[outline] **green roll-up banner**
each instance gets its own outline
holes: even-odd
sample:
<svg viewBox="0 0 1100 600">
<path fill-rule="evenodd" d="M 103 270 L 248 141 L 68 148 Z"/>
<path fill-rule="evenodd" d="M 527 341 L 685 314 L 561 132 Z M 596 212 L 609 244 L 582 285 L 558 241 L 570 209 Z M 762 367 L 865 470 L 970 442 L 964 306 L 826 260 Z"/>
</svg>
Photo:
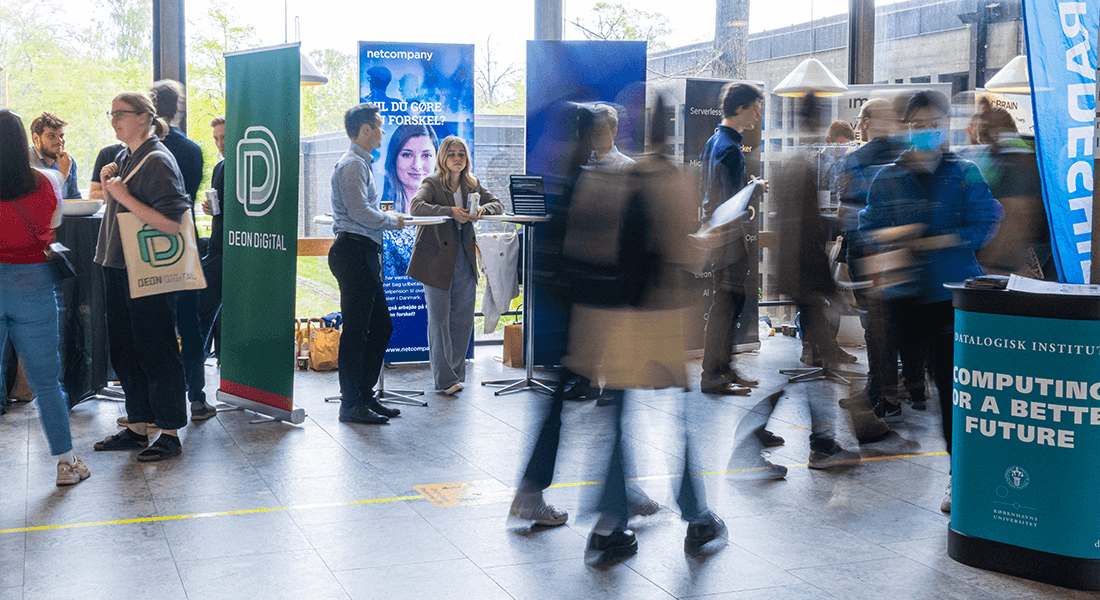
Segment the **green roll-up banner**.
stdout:
<svg viewBox="0 0 1100 600">
<path fill-rule="evenodd" d="M 304 411 L 293 408 L 293 325 L 295 304 L 299 170 L 300 45 L 296 43 L 226 54 L 226 134 L 223 273 L 221 381 L 218 400 L 294 423 L 304 420 Z"/>
</svg>

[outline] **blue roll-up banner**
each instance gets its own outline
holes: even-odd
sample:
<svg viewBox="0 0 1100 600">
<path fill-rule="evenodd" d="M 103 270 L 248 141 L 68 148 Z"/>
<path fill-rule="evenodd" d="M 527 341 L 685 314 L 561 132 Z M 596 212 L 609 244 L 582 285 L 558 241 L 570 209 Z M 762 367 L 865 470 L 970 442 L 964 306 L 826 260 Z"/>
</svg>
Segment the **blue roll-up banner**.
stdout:
<svg viewBox="0 0 1100 600">
<path fill-rule="evenodd" d="M 573 146 L 568 133 L 568 103 L 608 103 L 618 110 L 618 134 L 615 143 L 619 151 L 629 156 L 640 154 L 644 148 L 644 131 L 646 63 L 647 42 L 565 41 L 527 41 L 527 87 L 526 172 L 544 177 L 547 208 L 560 201 L 561 186 Z M 530 307 L 535 350 L 534 365 L 559 365 L 565 349 L 565 313 L 551 301 L 536 279 L 534 283 L 534 301 Z M 542 233 L 540 226 L 533 229 L 536 245 Z M 540 271 L 539 254 L 535 252 L 536 272 Z"/>
<path fill-rule="evenodd" d="M 1100 22 L 1100 0 L 1053 2 L 1046 0 L 1024 0 L 1024 17 L 1028 52 L 1038 158 L 1041 171 L 1043 192 L 1052 236 L 1052 245 L 1060 279 L 1070 283 L 1089 283 L 1092 208 L 1094 127 L 1096 100 L 1097 38 Z"/>
<path fill-rule="evenodd" d="M 469 161 L 474 164 L 474 45 L 367 42 L 359 44 L 360 101 L 379 105 L 383 119 L 382 146 L 374 151 L 373 172 L 381 190 L 383 203 L 391 203 L 394 211 L 408 213 L 409 204 L 424 177 L 435 171 L 438 143 L 451 134 L 465 139 L 470 152 Z M 422 284 L 406 275 L 417 229 L 411 226 L 399 231 L 385 231 L 383 243 L 384 291 L 394 325 L 394 332 L 385 355 L 386 362 L 428 361 L 427 316 Z"/>
</svg>

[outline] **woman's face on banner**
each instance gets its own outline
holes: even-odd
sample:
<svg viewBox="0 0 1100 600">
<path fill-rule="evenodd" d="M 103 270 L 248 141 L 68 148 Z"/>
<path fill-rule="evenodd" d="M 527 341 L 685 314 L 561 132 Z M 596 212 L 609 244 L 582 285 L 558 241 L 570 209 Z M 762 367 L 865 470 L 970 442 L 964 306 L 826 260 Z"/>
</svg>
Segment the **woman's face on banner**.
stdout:
<svg viewBox="0 0 1100 600">
<path fill-rule="evenodd" d="M 411 196 L 419 187 L 423 179 L 433 171 L 436 158 L 436 149 L 430 137 L 423 135 L 410 138 L 398 153 L 396 160 L 396 170 L 400 183 L 408 190 L 412 190 Z"/>
</svg>

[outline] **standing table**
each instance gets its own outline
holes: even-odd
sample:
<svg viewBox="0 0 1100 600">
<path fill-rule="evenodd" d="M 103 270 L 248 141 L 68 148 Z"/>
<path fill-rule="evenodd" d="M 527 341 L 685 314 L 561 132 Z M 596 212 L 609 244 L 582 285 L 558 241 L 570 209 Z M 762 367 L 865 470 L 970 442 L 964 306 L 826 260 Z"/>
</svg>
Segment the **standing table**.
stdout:
<svg viewBox="0 0 1100 600">
<path fill-rule="evenodd" d="M 497 396 L 514 392 L 531 390 L 552 394 L 554 390 L 541 380 L 534 378 L 533 373 L 534 350 L 533 345 L 533 329 L 531 307 L 534 300 L 534 293 L 531 281 L 531 275 L 534 269 L 533 236 L 534 225 L 550 221 L 550 216 L 505 215 L 482 215 L 481 220 L 516 223 L 524 226 L 524 239 L 523 243 L 524 265 L 522 280 L 524 298 L 522 311 L 523 317 L 523 326 L 525 377 L 521 379 L 495 380 L 482 382 L 482 385 L 497 386 L 505 386 L 493 393 Z"/>
<path fill-rule="evenodd" d="M 101 392 L 108 386 L 109 363 L 104 285 L 101 267 L 93 262 L 103 212 L 88 216 L 65 216 L 55 233 L 56 240 L 72 250 L 70 258 L 78 276 L 61 283 L 58 288 L 61 293 L 60 336 L 61 341 L 62 381 L 68 395 L 70 407 Z"/>
</svg>

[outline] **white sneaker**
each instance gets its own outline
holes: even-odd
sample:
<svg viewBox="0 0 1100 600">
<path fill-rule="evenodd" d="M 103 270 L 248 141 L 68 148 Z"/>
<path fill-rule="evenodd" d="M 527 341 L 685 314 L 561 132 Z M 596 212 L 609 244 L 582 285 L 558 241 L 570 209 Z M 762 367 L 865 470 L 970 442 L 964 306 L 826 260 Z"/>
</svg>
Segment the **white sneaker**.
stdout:
<svg viewBox="0 0 1100 600">
<path fill-rule="evenodd" d="M 952 491 L 951 483 L 949 480 L 940 508 L 942 512 L 947 513 L 951 513 Z"/>
<path fill-rule="evenodd" d="M 60 462 L 57 465 L 57 471 L 56 486 L 64 486 L 73 485 L 90 477 L 90 471 L 78 456 L 74 456 L 74 463 Z"/>
<path fill-rule="evenodd" d="M 545 503 L 540 494 L 527 494 L 517 493 L 510 508 L 509 515 L 512 517 L 532 521 L 539 525 L 548 526 L 557 526 L 565 524 L 568 519 L 568 513 Z"/>
<path fill-rule="evenodd" d="M 456 383 L 441 392 L 446 395 L 453 395 L 462 390 L 463 388 L 462 383 Z"/>
</svg>

